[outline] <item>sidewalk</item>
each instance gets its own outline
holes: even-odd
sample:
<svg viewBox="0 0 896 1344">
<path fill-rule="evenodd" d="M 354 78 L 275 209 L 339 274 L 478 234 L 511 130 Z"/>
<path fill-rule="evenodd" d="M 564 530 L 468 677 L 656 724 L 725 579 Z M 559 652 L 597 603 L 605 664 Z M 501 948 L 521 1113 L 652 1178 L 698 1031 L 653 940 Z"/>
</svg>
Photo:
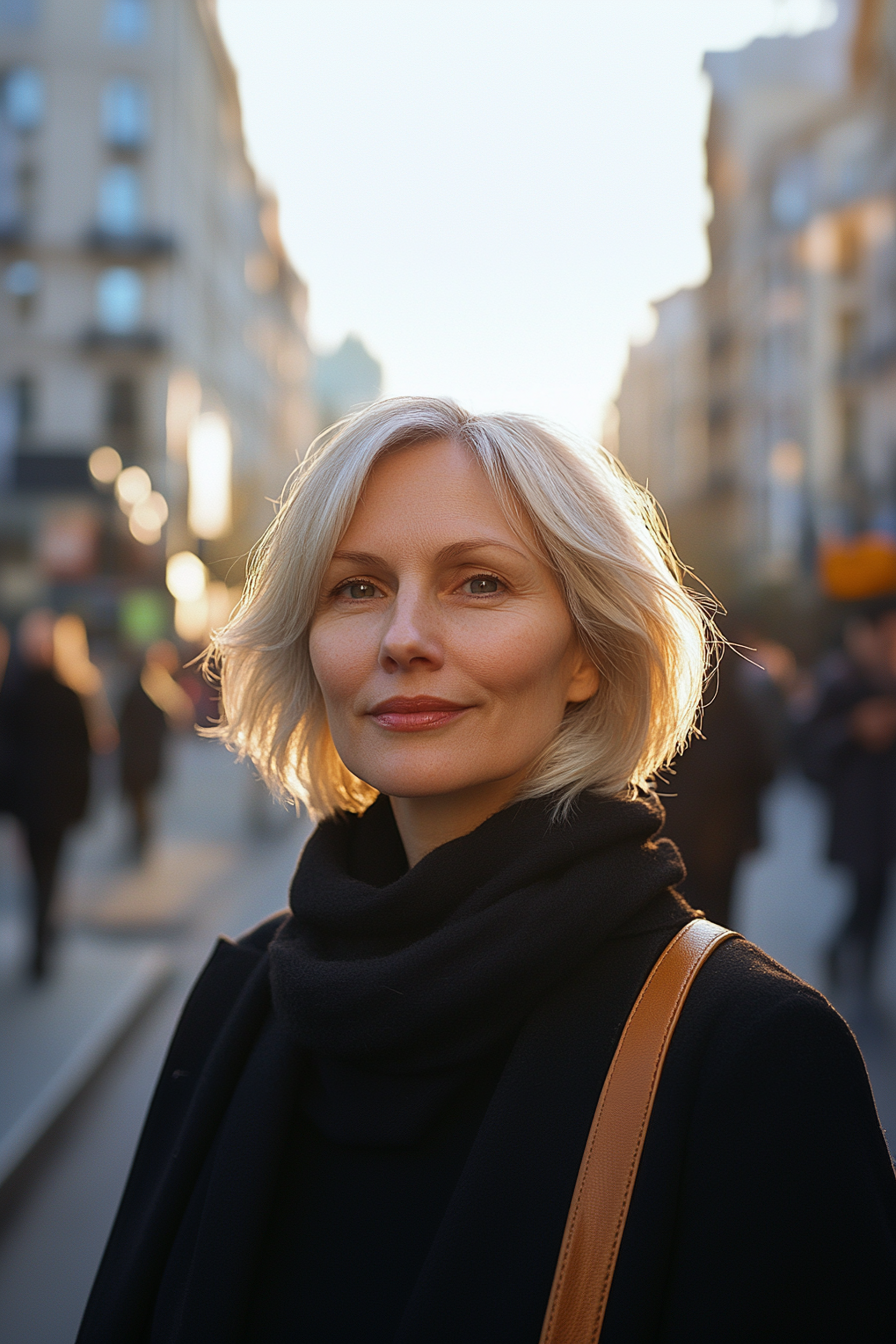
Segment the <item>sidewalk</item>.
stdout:
<svg viewBox="0 0 896 1344">
<path fill-rule="evenodd" d="M 0 1001 L 0 1186 L 79 1092 L 176 969 L 176 939 L 188 931 L 214 887 L 236 865 L 261 825 L 277 829 L 280 817 L 248 773 L 216 744 L 186 739 L 175 743 L 170 780 L 160 803 L 159 840 L 142 867 L 125 860 L 127 820 L 113 791 L 101 788 L 88 822 L 75 835 L 67 856 L 60 897 L 61 934 L 55 974 L 37 986 L 24 980 L 26 876 L 15 827 L 5 818 L 0 830 Z"/>
<path fill-rule="evenodd" d="M 820 792 L 800 777 L 781 777 L 767 792 L 763 807 L 763 847 L 742 863 L 735 888 L 734 926 L 778 961 L 826 995 L 849 1024 L 859 1041 L 871 1078 L 878 1110 L 892 1152 L 896 1155 L 896 891 L 892 892 L 876 964 L 873 991 L 870 997 L 829 985 L 823 955 L 849 904 L 849 889 L 847 875 L 825 861 L 825 806 Z"/>
<path fill-rule="evenodd" d="M 57 975 L 38 986 L 24 985 L 8 977 L 0 989 L 0 1075 L 4 1082 L 0 1098 L 0 1186 L 5 1181 L 91 1077 L 125 1031 L 168 978 L 171 963 L 161 948 L 114 947 L 95 939 L 77 937 L 67 942 Z"/>
</svg>

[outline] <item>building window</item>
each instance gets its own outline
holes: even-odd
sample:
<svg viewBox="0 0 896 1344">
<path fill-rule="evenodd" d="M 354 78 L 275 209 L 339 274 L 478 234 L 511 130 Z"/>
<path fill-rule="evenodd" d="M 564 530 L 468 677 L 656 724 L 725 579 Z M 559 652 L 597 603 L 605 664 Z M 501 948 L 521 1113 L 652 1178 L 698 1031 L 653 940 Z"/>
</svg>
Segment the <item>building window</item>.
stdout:
<svg viewBox="0 0 896 1344">
<path fill-rule="evenodd" d="M 0 0 L 0 28 L 22 30 L 32 28 L 37 24 L 37 0 Z"/>
<path fill-rule="evenodd" d="M 33 162 L 19 154 L 11 136 L 0 117 L 0 237 L 5 241 L 21 241 L 21 236 L 33 216 L 36 191 L 37 173 Z"/>
<path fill-rule="evenodd" d="M 144 284 L 140 273 L 132 268 L 124 267 L 115 267 L 105 270 L 100 276 L 97 288 L 97 314 L 101 327 L 111 333 L 125 334 L 136 329 L 141 319 L 144 293 Z"/>
<path fill-rule="evenodd" d="M 13 299 L 20 318 L 27 318 L 31 313 L 41 282 L 40 268 L 32 261 L 22 258 L 9 264 L 3 272 L 3 288 Z"/>
<path fill-rule="evenodd" d="M 138 172 L 129 164 L 114 164 L 106 169 L 100 181 L 98 199 L 98 223 L 103 231 L 118 235 L 128 235 L 136 232 L 140 216 L 140 182 Z"/>
<path fill-rule="evenodd" d="M 149 6 L 146 0 L 108 0 L 105 17 L 104 31 L 107 41 L 117 45 L 139 45 L 147 39 L 149 31 Z"/>
<path fill-rule="evenodd" d="M 138 149 L 146 143 L 149 131 L 148 100 L 144 87 L 134 80 L 122 78 L 111 81 L 104 90 L 102 102 L 102 132 L 106 143 L 115 148 L 129 150 Z"/>
<path fill-rule="evenodd" d="M 39 290 L 41 277 L 39 268 L 34 262 L 26 259 L 19 259 L 8 266 L 4 272 L 3 281 L 5 290 L 14 297 L 21 300 L 32 299 Z"/>
<path fill-rule="evenodd" d="M 115 435 L 130 435 L 136 431 L 139 421 L 139 405 L 137 384 L 134 379 L 122 376 L 114 376 L 107 382 L 105 392 L 105 427 Z"/>
<path fill-rule="evenodd" d="M 810 156 L 799 156 L 784 164 L 778 176 L 771 197 L 771 212 L 776 222 L 787 228 L 799 227 L 807 221 L 810 212 L 815 188 L 816 164 Z"/>
<path fill-rule="evenodd" d="M 28 438 L 32 432 L 36 422 L 37 400 L 35 379 L 30 375 L 19 375 L 11 380 L 10 389 L 16 438 L 21 441 Z"/>
<path fill-rule="evenodd" d="M 7 122 L 18 131 L 30 131 L 39 126 L 43 119 L 45 105 L 44 82 L 39 72 L 31 67 L 20 67 L 9 72 L 3 82 L 2 97 L 3 109 Z"/>
</svg>

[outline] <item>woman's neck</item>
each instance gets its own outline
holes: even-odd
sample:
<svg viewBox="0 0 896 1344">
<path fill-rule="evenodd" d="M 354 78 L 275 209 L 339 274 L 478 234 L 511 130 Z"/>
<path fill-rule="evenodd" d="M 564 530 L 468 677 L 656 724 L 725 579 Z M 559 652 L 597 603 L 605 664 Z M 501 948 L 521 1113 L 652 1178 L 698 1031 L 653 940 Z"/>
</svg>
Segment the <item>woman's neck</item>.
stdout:
<svg viewBox="0 0 896 1344">
<path fill-rule="evenodd" d="M 506 806 L 515 796 L 524 775 L 520 772 L 506 779 L 489 782 L 455 794 L 420 797 L 390 797 L 394 817 L 410 867 L 414 866 L 430 852 L 449 841 L 470 833 L 491 816 Z"/>
</svg>

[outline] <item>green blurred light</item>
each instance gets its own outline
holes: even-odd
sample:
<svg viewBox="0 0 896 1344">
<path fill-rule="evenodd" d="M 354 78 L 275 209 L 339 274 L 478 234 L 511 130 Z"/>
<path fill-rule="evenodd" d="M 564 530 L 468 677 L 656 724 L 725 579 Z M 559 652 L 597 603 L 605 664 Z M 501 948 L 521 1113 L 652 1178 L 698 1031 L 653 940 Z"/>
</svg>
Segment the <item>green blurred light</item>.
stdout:
<svg viewBox="0 0 896 1344">
<path fill-rule="evenodd" d="M 168 634 L 170 622 L 170 604 L 165 595 L 154 589 L 135 589 L 123 595 L 119 605 L 119 628 L 122 635 L 133 644 L 148 644 Z"/>
</svg>

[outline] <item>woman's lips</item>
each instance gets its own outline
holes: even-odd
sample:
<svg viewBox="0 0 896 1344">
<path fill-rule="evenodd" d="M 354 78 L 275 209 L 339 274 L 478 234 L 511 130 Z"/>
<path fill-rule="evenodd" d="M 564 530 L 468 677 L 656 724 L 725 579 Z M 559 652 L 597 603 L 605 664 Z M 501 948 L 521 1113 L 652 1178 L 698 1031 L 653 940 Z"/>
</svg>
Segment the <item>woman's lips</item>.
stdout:
<svg viewBox="0 0 896 1344">
<path fill-rule="evenodd" d="M 414 732 L 443 726 L 459 718 L 470 707 L 429 697 L 409 698 L 396 697 L 375 706 L 370 715 L 379 725 L 392 731 Z"/>
</svg>

